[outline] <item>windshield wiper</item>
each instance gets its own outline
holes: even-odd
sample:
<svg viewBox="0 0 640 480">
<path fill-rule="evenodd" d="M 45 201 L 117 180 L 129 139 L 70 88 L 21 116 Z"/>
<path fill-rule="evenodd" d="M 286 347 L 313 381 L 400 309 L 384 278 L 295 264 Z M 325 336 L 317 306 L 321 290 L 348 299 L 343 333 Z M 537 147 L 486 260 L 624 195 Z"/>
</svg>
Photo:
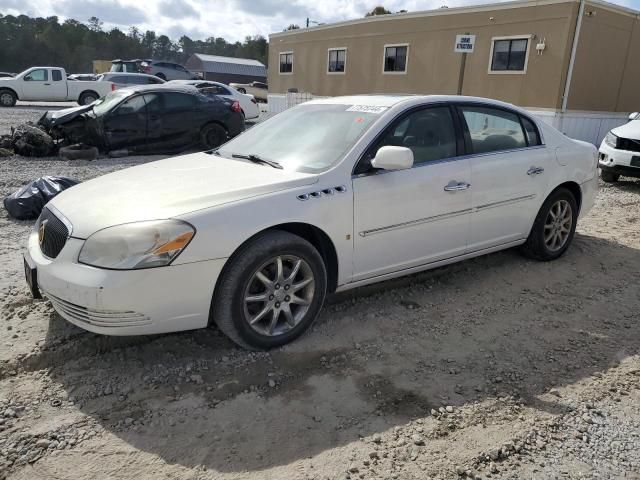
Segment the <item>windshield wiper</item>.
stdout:
<svg viewBox="0 0 640 480">
<path fill-rule="evenodd" d="M 247 155 L 241 154 L 231 154 L 232 158 L 236 158 L 245 159 L 250 161 L 254 163 L 258 163 L 268 165 L 274 168 L 283 169 L 282 165 L 275 161 L 264 159 L 256 155 L 251 154 Z"/>
</svg>

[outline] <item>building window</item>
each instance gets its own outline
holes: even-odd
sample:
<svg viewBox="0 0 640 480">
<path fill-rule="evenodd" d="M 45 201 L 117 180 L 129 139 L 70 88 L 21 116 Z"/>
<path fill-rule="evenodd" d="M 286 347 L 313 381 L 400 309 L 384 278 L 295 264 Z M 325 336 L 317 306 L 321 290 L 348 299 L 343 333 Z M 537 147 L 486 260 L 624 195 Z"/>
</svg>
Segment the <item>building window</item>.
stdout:
<svg viewBox="0 0 640 480">
<path fill-rule="evenodd" d="M 385 45 L 384 50 L 384 60 L 383 73 L 406 73 L 407 69 L 408 47 L 407 43 L 400 45 Z"/>
<path fill-rule="evenodd" d="M 328 50 L 328 73 L 345 73 L 346 63 L 346 48 L 332 48 Z"/>
<path fill-rule="evenodd" d="M 279 73 L 292 73 L 293 65 L 293 52 L 281 52 L 279 55 L 280 61 Z"/>
<path fill-rule="evenodd" d="M 528 55 L 529 37 L 497 37 L 492 40 L 491 56 L 489 69 L 490 73 L 526 73 Z"/>
</svg>

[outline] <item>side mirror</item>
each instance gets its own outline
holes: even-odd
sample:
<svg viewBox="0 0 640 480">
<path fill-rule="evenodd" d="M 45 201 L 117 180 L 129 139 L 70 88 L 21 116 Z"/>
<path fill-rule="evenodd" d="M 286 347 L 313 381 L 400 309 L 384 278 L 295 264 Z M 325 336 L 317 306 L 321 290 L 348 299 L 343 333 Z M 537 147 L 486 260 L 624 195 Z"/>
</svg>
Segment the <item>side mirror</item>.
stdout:
<svg viewBox="0 0 640 480">
<path fill-rule="evenodd" d="M 639 112 L 634 112 L 629 115 L 628 120 L 631 121 L 637 119 L 639 115 Z"/>
<path fill-rule="evenodd" d="M 409 148 L 396 146 L 384 146 L 378 150 L 374 159 L 372 159 L 371 164 L 374 168 L 378 168 L 386 170 L 399 170 L 408 169 L 412 167 L 414 160 L 413 153 Z"/>
</svg>

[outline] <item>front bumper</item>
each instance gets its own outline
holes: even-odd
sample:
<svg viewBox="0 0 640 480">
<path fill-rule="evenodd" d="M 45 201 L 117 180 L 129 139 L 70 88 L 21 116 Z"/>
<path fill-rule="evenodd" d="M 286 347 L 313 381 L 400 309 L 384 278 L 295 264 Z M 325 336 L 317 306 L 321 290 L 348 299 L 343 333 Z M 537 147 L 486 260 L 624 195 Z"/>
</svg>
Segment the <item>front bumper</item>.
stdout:
<svg viewBox="0 0 640 480">
<path fill-rule="evenodd" d="M 625 176 L 636 177 L 640 177 L 640 167 L 634 166 L 631 165 L 631 160 L 635 157 L 640 157 L 640 152 L 636 152 L 624 150 L 615 149 L 603 142 L 602 143 L 599 150 L 598 165 L 602 170 Z"/>
<path fill-rule="evenodd" d="M 123 271 L 101 269 L 77 263 L 77 259 L 84 240 L 69 238 L 57 258 L 52 260 L 43 255 L 39 247 L 37 231 L 29 236 L 27 251 L 25 255 L 26 261 L 37 269 L 37 283 L 44 296 L 49 299 L 57 312 L 68 321 L 88 331 L 108 335 L 147 335 L 207 327 L 211 302 L 216 281 L 226 260 L 220 259 L 150 269 Z"/>
</svg>

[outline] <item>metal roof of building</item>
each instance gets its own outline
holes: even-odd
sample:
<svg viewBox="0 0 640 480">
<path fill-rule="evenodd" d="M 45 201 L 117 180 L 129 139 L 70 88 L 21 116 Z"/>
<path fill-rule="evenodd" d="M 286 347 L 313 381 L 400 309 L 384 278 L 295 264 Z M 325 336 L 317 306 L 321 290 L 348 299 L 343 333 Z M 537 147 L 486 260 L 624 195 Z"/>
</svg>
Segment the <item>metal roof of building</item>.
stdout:
<svg viewBox="0 0 640 480">
<path fill-rule="evenodd" d="M 222 73 L 263 77 L 267 77 L 267 70 L 264 64 L 256 60 L 212 55 L 200 54 L 193 54 L 202 66 L 202 71 L 214 73 Z"/>
</svg>

